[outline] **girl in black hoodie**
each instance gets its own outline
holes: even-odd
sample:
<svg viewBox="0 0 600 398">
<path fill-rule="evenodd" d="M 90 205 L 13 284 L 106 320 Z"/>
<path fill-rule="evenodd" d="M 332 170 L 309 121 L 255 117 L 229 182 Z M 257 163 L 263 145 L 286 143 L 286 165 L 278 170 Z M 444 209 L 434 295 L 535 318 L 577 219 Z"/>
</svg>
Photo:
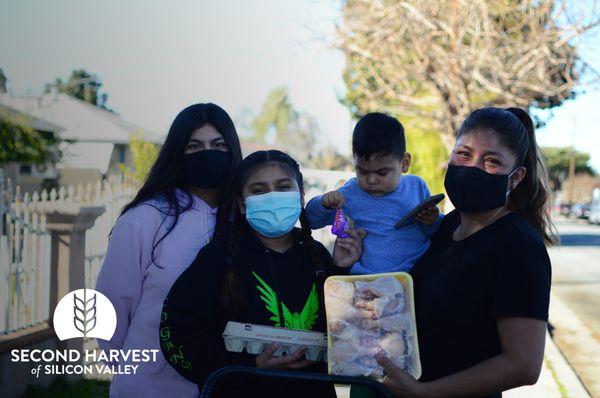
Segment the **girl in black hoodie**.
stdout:
<svg viewBox="0 0 600 398">
<path fill-rule="evenodd" d="M 323 298 L 323 282 L 328 275 L 344 273 L 360 258 L 363 231 L 349 231 L 351 238 L 336 239 L 333 259 L 323 245 L 313 239 L 304 212 L 303 178 L 296 161 L 283 152 L 272 150 L 255 152 L 241 162 L 237 177 L 237 196 L 239 211 L 235 216 L 226 238 L 216 238 L 202 249 L 195 260 L 173 285 L 164 303 L 160 328 L 161 348 L 169 363 L 182 375 L 202 387 L 208 376 L 218 368 L 229 365 L 245 365 L 263 368 L 298 369 L 313 371 L 325 371 L 324 364 L 304 360 L 305 348 L 283 357 L 272 356 L 278 347 L 273 344 L 260 355 L 232 353 L 225 350 L 222 333 L 228 321 L 233 321 L 303 330 L 326 332 L 326 321 Z M 288 398 L 336 397 L 333 385 L 310 383 L 239 379 L 228 383 L 219 397 L 259 396 L 263 398 L 284 396 Z M 299 218 L 302 228 L 293 228 Z"/>
</svg>

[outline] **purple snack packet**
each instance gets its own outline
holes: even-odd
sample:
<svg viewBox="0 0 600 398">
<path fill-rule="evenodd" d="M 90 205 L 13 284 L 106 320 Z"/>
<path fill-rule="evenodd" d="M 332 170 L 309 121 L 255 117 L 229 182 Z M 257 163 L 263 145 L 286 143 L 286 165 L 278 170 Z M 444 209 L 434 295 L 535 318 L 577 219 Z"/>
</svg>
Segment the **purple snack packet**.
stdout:
<svg viewBox="0 0 600 398">
<path fill-rule="evenodd" d="M 331 230 L 332 234 L 333 234 L 341 238 L 346 238 L 350 237 L 344 230 L 351 228 L 346 217 L 342 209 L 337 209 L 335 215 Z"/>
</svg>

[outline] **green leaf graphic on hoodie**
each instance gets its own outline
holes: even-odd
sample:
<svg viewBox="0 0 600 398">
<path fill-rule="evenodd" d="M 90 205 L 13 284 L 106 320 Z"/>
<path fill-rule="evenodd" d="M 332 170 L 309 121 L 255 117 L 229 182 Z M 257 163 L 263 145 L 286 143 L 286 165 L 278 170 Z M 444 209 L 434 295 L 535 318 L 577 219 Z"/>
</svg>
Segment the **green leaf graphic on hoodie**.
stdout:
<svg viewBox="0 0 600 398">
<path fill-rule="evenodd" d="M 295 312 L 292 314 L 285 304 L 281 303 L 284 320 L 284 328 L 300 330 L 312 330 L 318 317 L 319 307 L 319 301 L 315 283 L 313 283 L 312 288 L 301 312 Z M 278 301 L 277 296 L 271 287 L 254 272 L 252 273 L 259 283 L 256 287 L 260 294 L 260 298 L 266 305 L 266 309 L 273 315 L 269 319 L 274 322 L 274 326 L 281 327 L 281 321 L 278 309 Z"/>
</svg>

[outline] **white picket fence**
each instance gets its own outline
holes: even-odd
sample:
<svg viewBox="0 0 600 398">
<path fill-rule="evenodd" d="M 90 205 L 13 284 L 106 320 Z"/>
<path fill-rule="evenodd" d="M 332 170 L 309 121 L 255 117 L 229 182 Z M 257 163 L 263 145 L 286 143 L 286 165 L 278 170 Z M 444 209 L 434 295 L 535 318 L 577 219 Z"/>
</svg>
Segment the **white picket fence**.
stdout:
<svg viewBox="0 0 600 398">
<path fill-rule="evenodd" d="M 85 249 L 86 253 L 85 261 L 86 265 L 85 284 L 87 288 L 95 288 L 98 273 L 102 265 L 107 249 L 109 236 L 112 229 L 124 206 L 132 200 L 136 192 L 137 188 L 135 184 L 122 179 L 118 180 L 110 180 L 105 183 L 99 183 L 94 187 L 95 195 L 88 203 L 95 205 L 100 205 L 105 207 L 105 211 L 96 221 L 93 227 L 86 232 L 86 245 Z"/>
<path fill-rule="evenodd" d="M 5 182 L 0 168 L 0 329 L 0 333 L 7 333 L 25 326 L 37 324 L 49 318 L 49 306 L 43 303 L 49 303 L 50 237 L 46 227 L 46 218 L 43 212 L 44 207 L 51 199 L 47 192 L 21 196 L 18 187 L 14 191 L 10 179 Z"/>
<path fill-rule="evenodd" d="M 91 288 L 95 286 L 96 278 L 106 252 L 109 233 L 121 209 L 132 197 L 135 192 L 134 184 L 119 178 L 92 185 L 73 187 L 61 187 L 57 190 L 21 194 L 19 187 L 13 188 L 10 179 L 5 180 L 0 168 L 0 334 L 5 334 L 47 321 L 51 316 L 49 307 L 50 297 L 51 238 L 46 226 L 46 207 L 50 204 L 103 206 L 106 210 L 96 221 L 93 227 L 86 232 L 85 285 Z"/>
</svg>

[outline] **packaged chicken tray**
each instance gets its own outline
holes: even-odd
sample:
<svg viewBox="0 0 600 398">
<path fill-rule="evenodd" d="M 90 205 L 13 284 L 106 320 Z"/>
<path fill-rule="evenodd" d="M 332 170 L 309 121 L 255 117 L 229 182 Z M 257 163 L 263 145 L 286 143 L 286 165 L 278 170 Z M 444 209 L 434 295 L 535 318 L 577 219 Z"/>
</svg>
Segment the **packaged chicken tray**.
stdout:
<svg viewBox="0 0 600 398">
<path fill-rule="evenodd" d="M 330 276 L 325 283 L 325 300 L 328 334 L 328 366 L 330 374 L 352 376 L 367 376 L 381 381 L 384 375 L 382 367 L 378 365 L 375 358 L 377 353 L 383 352 L 398 366 L 414 377 L 419 378 L 421 373 L 415 317 L 412 279 L 409 274 L 402 272 L 370 275 L 342 276 Z"/>
<path fill-rule="evenodd" d="M 306 359 L 316 361 L 326 361 L 327 347 L 327 336 L 323 333 L 288 329 L 284 328 L 266 326 L 229 321 L 223 333 L 225 347 L 228 351 L 235 352 L 242 352 L 244 349 L 247 353 L 254 354 L 259 354 L 267 348 L 271 343 L 278 343 L 280 346 L 274 355 L 279 357 L 285 353 L 289 355 L 301 347 L 307 347 Z"/>
</svg>

